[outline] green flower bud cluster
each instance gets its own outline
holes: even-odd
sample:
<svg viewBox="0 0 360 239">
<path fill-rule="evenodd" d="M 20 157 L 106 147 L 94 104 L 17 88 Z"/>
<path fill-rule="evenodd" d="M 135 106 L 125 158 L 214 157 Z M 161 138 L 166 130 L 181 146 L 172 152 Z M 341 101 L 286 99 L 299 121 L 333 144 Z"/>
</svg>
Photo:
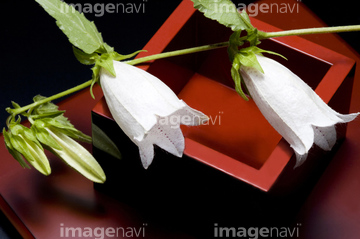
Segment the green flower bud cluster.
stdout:
<svg viewBox="0 0 360 239">
<path fill-rule="evenodd" d="M 22 115 L 29 119 L 31 125 L 30 129 L 20 124 L 20 116 L 16 120 L 14 115 L 10 116 L 7 122 L 8 132 L 3 128 L 3 133 L 6 146 L 11 155 L 25 168 L 30 168 L 27 162 L 41 173 L 47 175 L 51 174 L 51 170 L 49 162 L 44 152 L 44 148 L 48 150 L 66 162 L 70 166 L 87 178 L 95 182 L 102 183 L 107 179 L 101 167 L 91 154 L 81 145 L 75 140 L 91 143 L 91 137 L 82 133 L 74 127 L 64 115 L 64 111 L 60 111 L 56 105 L 50 102 L 38 105 Z M 33 102 L 37 102 L 46 98 L 42 96 L 35 96 Z M 16 109 L 21 108 L 18 104 L 13 102 L 13 107 Z M 10 114 L 13 109 L 7 109 Z"/>
</svg>

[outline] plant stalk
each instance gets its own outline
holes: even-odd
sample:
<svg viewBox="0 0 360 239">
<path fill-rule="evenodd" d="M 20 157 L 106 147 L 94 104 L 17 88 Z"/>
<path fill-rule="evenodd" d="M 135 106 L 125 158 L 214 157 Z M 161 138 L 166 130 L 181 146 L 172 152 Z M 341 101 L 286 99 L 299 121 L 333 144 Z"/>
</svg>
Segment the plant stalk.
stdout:
<svg viewBox="0 0 360 239">
<path fill-rule="evenodd" d="M 205 51 L 224 47 L 228 46 L 228 42 L 224 42 L 220 43 L 202 46 L 185 49 L 162 53 L 152 55 L 132 60 L 125 62 L 131 65 L 135 65 L 141 63 L 154 60 L 165 58 L 182 55 Z M 83 83 L 79 85 L 59 93 L 52 96 L 48 97 L 43 100 L 39 101 L 33 103 L 20 108 L 12 109 L 7 110 L 14 116 L 15 116 L 35 107 L 40 105 L 68 95 L 83 89 L 90 86 L 93 80 L 88 81 Z"/>
<path fill-rule="evenodd" d="M 275 32 L 267 32 L 259 31 L 259 38 L 260 40 L 265 39 L 279 37 L 287 36 L 300 35 L 315 34 L 336 33 L 343 32 L 360 31 L 360 25 L 351 25 L 349 26 L 328 27 L 313 28 L 301 29 L 290 30 Z"/>
<path fill-rule="evenodd" d="M 219 43 L 207 45 L 196 47 L 179 50 L 175 50 L 175 51 L 161 53 L 148 56 L 140 58 L 127 61 L 126 62 L 127 64 L 134 65 L 146 62 L 170 57 L 184 55 L 194 53 L 211 50 L 219 48 L 226 47 L 229 45 L 229 42 L 222 42 L 220 43 Z"/>
<path fill-rule="evenodd" d="M 44 99 L 25 106 L 20 108 L 12 109 L 11 110 L 12 115 L 14 115 L 14 116 L 22 113 L 28 110 L 40 105 L 54 100 L 60 98 L 78 91 L 87 87 L 91 85 L 92 80 L 90 80 L 86 82 L 74 87 Z"/>
<path fill-rule="evenodd" d="M 350 26 L 328 27 L 313 28 L 301 29 L 290 30 L 275 32 L 267 32 L 259 31 L 259 39 L 261 40 L 271 38 L 287 36 L 300 35 L 313 34 L 336 33 L 343 32 L 360 31 L 360 25 L 354 25 Z M 183 55 L 205 51 L 211 50 L 228 46 L 230 42 L 223 42 L 219 43 L 213 44 L 190 48 L 168 52 L 156 54 L 132 60 L 126 61 L 127 64 L 134 65 L 150 61 L 176 56 Z M 83 89 L 90 86 L 93 80 L 90 80 L 86 82 L 74 87 L 59 93 L 40 101 L 33 103 L 23 107 L 15 109 L 9 109 L 9 113 L 15 116 L 37 106 L 51 101 L 65 96 Z"/>
</svg>

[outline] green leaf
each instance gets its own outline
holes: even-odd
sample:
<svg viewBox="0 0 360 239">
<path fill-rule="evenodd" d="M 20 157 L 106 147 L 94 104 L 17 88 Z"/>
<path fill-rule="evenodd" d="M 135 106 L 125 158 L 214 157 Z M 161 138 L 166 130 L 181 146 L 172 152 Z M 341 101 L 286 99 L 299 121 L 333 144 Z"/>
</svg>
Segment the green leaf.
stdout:
<svg viewBox="0 0 360 239">
<path fill-rule="evenodd" d="M 252 52 L 251 52 L 244 54 L 240 53 L 236 56 L 239 61 L 241 65 L 248 67 L 252 67 L 258 70 L 263 73 L 265 73 L 264 72 L 261 66 L 256 57 L 256 54 Z"/>
<path fill-rule="evenodd" d="M 58 110 L 58 106 L 55 104 L 51 102 L 47 102 L 33 108 L 33 109 L 30 116 L 28 116 L 32 118 L 30 119 L 36 120 L 42 118 L 53 118 L 61 115 L 66 112 L 62 110 Z M 34 103 L 35 102 L 38 102 L 47 98 L 48 97 L 40 96 L 42 95 L 38 95 L 33 98 Z"/>
<path fill-rule="evenodd" d="M 245 93 L 244 93 L 242 89 L 243 81 L 239 72 L 241 66 L 239 61 L 236 57 L 233 62 L 233 64 L 231 68 L 231 74 L 232 78 L 234 81 L 235 85 L 235 89 L 238 94 L 245 100 L 247 101 L 249 100 Z"/>
<path fill-rule="evenodd" d="M 116 75 L 116 73 L 113 65 L 113 61 L 114 57 L 112 55 L 105 53 L 106 54 L 102 54 L 100 58 L 96 60 L 96 65 L 97 65 L 107 70 L 111 75 L 115 77 Z"/>
<path fill-rule="evenodd" d="M 21 108 L 19 104 L 13 101 L 11 101 L 12 105 L 14 108 L 14 109 Z"/>
<path fill-rule="evenodd" d="M 118 61 L 122 61 L 126 59 L 132 58 L 133 57 L 139 53 L 142 52 L 146 52 L 146 50 L 139 50 L 137 51 L 126 55 L 122 55 L 116 52 L 111 53 L 111 56 L 112 54 L 114 60 Z"/>
<path fill-rule="evenodd" d="M 229 58 L 231 62 L 233 62 L 236 55 L 237 53 L 238 55 L 239 50 L 238 48 L 244 44 L 244 41 L 240 39 L 240 36 L 242 31 L 240 30 L 241 31 L 236 31 L 232 34 L 231 35 L 229 39 L 229 45 L 228 50 L 227 48 Z"/>
<path fill-rule="evenodd" d="M 32 115 L 31 118 L 31 119 L 35 120 L 43 118 L 52 118 L 56 117 L 65 113 L 65 111 L 55 111 L 53 112 L 47 112 L 40 114 L 36 115 Z"/>
<path fill-rule="evenodd" d="M 288 59 L 284 56 L 278 53 L 271 51 L 265 50 L 258 48 L 260 50 L 256 52 L 258 53 L 256 54 L 266 53 L 282 57 L 282 58 L 286 60 Z"/>
<path fill-rule="evenodd" d="M 251 46 L 253 47 L 249 47 L 239 50 L 239 54 L 237 54 L 237 57 L 239 57 L 240 64 L 248 67 L 252 67 L 258 70 L 263 73 L 264 73 L 263 70 L 256 57 L 256 55 L 261 55 L 261 53 L 267 53 L 283 57 L 285 60 L 286 58 L 285 57 L 275 52 L 264 50 L 259 48 L 255 46 Z"/>
<path fill-rule="evenodd" d="M 242 10 L 240 14 L 240 16 L 245 23 L 249 26 L 253 26 L 251 24 L 250 18 L 249 17 L 246 11 L 244 10 Z M 250 27 L 252 28 L 254 27 Z"/>
<path fill-rule="evenodd" d="M 286 61 L 287 59 L 287 58 L 278 53 L 271 51 L 265 50 L 255 46 L 251 46 L 253 47 L 248 47 L 240 50 L 239 52 L 244 53 L 254 53 L 260 55 L 262 54 L 260 53 L 266 53 L 276 55 L 281 57 L 285 59 Z"/>
<path fill-rule="evenodd" d="M 93 88 L 95 84 L 99 81 L 99 76 L 101 68 L 100 66 L 95 64 L 95 66 L 91 68 L 92 72 L 93 72 L 92 75 L 92 80 L 90 88 L 90 93 L 92 98 L 95 99 L 95 97 L 93 93 Z"/>
<path fill-rule="evenodd" d="M 106 43 L 103 43 L 102 47 L 100 49 L 99 48 L 97 52 L 100 53 L 109 53 L 114 52 L 114 48 L 110 46 Z"/>
<path fill-rule="evenodd" d="M 60 128 L 68 128 L 72 129 L 75 128 L 73 124 L 71 124 L 71 123 L 68 119 L 68 118 L 62 115 L 57 117 L 56 117 L 52 119 L 48 119 L 48 122 L 52 125 L 56 126 Z M 46 118 L 44 121 L 47 120 Z"/>
<path fill-rule="evenodd" d="M 249 19 L 245 11 L 242 12 L 241 16 L 235 5 L 229 0 L 192 0 L 194 4 L 194 8 L 195 8 L 202 12 L 205 16 L 209 18 L 217 21 L 227 27 L 230 27 L 233 31 L 244 30 L 251 28 L 251 23 L 249 27 L 250 21 L 246 23 L 246 19 Z"/>
<path fill-rule="evenodd" d="M 97 58 L 100 57 L 97 53 L 92 53 L 90 54 L 86 53 L 79 49 L 73 46 L 73 51 L 75 56 L 80 63 L 87 65 L 91 65 L 95 64 Z"/>
<path fill-rule="evenodd" d="M 58 110 L 58 106 L 50 102 L 46 102 L 48 103 L 44 103 L 38 106 L 34 107 L 33 112 L 33 114 L 41 115 L 46 114 L 55 113 L 59 112 Z M 38 102 L 47 98 L 48 97 L 40 96 L 42 95 L 38 95 L 33 98 L 34 103 L 35 102 Z"/>
<path fill-rule="evenodd" d="M 58 26 L 64 33 L 72 44 L 86 53 L 89 54 L 93 53 L 99 49 L 102 48 L 104 43 L 101 35 L 98 31 L 94 23 L 88 20 L 83 14 L 78 12 L 74 7 L 63 2 L 59 0 L 36 0 L 45 10 L 50 15 L 55 18 Z"/>
<path fill-rule="evenodd" d="M 261 43 L 259 40 L 258 31 L 256 28 L 254 29 L 248 29 L 247 32 L 247 39 L 246 39 L 250 44 L 250 46 L 255 46 Z"/>
</svg>

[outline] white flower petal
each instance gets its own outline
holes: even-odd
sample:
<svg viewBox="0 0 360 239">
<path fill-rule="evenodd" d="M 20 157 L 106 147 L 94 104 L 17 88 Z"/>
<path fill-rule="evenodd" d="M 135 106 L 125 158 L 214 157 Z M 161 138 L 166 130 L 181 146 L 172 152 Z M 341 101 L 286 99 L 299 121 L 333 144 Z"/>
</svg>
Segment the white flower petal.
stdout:
<svg viewBox="0 0 360 239">
<path fill-rule="evenodd" d="M 314 126 L 314 131 L 315 137 L 314 141 L 316 145 L 317 145 L 324 150 L 329 151 L 330 151 L 335 144 L 336 142 L 336 133 L 335 126 L 324 127 L 320 127 Z"/>
<path fill-rule="evenodd" d="M 251 95 L 261 112 L 269 122 L 289 143 L 296 153 L 297 157 L 297 166 L 301 164 L 306 158 L 308 152 L 314 143 L 325 150 L 331 150 L 336 141 L 336 135 L 335 124 L 348 122 L 354 119 L 359 113 L 344 115 L 338 113 L 332 109 L 304 82 L 297 76 L 288 69 L 279 63 L 271 59 L 261 56 L 256 56 L 264 71 L 264 74 L 253 68 L 242 66 L 240 70 L 246 85 Z"/>
<path fill-rule="evenodd" d="M 166 125 L 160 125 L 158 124 L 153 127 L 149 133 L 148 137 L 153 143 L 172 154 L 178 157 L 182 157 L 182 156 L 185 146 L 184 138 L 181 130 L 179 126 L 179 125 L 174 126 Z"/>
<path fill-rule="evenodd" d="M 204 124 L 209 120 L 209 118 L 201 112 L 190 107 L 186 105 L 185 101 L 184 103 L 186 106 L 177 111 L 175 114 L 180 116 L 181 124 L 191 126 L 196 126 Z"/>
<path fill-rule="evenodd" d="M 198 125 L 206 122 L 208 118 L 202 113 L 189 107 L 186 103 L 179 99 L 173 91 L 165 84 L 157 78 L 149 73 L 138 68 L 121 62 L 114 61 L 114 65 L 116 77 L 111 76 L 106 70 L 102 70 L 100 76 L 100 80 L 107 104 L 114 119 L 127 136 L 139 147 L 140 155 L 143 165 L 146 168 L 150 165 L 154 156 L 153 147 L 154 144 L 176 156 L 181 157 L 184 150 L 184 139 L 180 128 L 180 124 L 193 125 Z"/>
<path fill-rule="evenodd" d="M 152 162 L 153 161 L 154 153 L 154 147 L 151 141 L 141 141 L 143 142 L 138 142 L 139 152 L 141 160 L 142 163 L 144 168 L 147 169 Z"/>
<path fill-rule="evenodd" d="M 141 160 L 145 169 L 151 164 L 154 154 L 154 144 L 174 155 L 178 157 L 182 157 L 185 145 L 184 138 L 181 131 L 179 127 L 172 128 L 170 125 L 166 125 L 156 124 L 148 133 L 143 140 L 137 142 L 138 148 L 139 146 Z"/>
<path fill-rule="evenodd" d="M 308 153 L 302 154 L 300 154 L 295 151 L 296 158 L 296 162 L 294 168 L 298 167 L 304 163 L 308 155 Z"/>
</svg>

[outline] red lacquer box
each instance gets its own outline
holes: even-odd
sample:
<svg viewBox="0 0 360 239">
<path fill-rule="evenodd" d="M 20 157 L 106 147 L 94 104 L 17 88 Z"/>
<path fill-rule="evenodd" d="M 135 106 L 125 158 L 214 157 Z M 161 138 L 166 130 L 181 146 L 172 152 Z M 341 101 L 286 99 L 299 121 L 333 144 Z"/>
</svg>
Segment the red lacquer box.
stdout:
<svg viewBox="0 0 360 239">
<path fill-rule="evenodd" d="M 226 48 L 211 51 L 159 60 L 139 66 L 162 80 L 190 106 L 203 112 L 211 118 L 208 124 L 196 127 L 182 127 L 186 143 L 183 159 L 178 159 L 157 148 L 153 164 L 145 171 L 141 165 L 137 147 L 130 142 L 112 119 L 103 98 L 92 111 L 93 123 L 118 147 L 122 154 L 122 160 L 115 159 L 95 146 L 94 154 L 106 170 L 108 180 L 107 184 L 96 187 L 104 188 L 113 194 L 119 194 L 116 187 L 129 193 L 117 195 L 124 200 L 131 203 L 138 202 L 137 206 L 151 194 L 163 196 L 157 200 L 157 209 L 162 208 L 163 212 L 176 210 L 163 197 L 184 202 L 196 194 L 195 201 L 209 202 L 209 198 L 229 197 L 228 201 L 221 203 L 231 205 L 244 203 L 238 211 L 244 210 L 250 205 L 236 197 L 248 196 L 254 192 L 261 196 L 246 200 L 256 204 L 266 204 L 270 197 L 275 200 L 281 198 L 285 200 L 283 195 L 297 195 L 296 198 L 306 197 L 306 192 L 310 190 L 335 151 L 326 153 L 315 147 L 310 151 L 308 159 L 301 167 L 294 169 L 295 159 L 293 151 L 288 144 L 270 125 L 262 115 L 252 100 L 246 102 L 234 91 L 230 71 L 231 64 L 228 58 Z M 268 55 L 286 66 L 306 82 L 335 110 L 342 113 L 348 113 L 352 88 L 354 60 L 296 36 L 262 41 L 260 48 L 277 52 L 285 56 L 288 61 L 276 56 Z M 187 0 L 182 2 L 144 48 L 147 52 L 140 53 L 137 57 L 185 48 L 227 41 L 231 33 L 229 29 L 207 18 L 193 8 L 192 2 Z M 265 31 L 278 31 L 279 29 L 251 17 L 252 24 L 259 29 Z M 345 137 L 346 125 L 337 126 L 339 142 Z M 196 215 L 204 214 L 206 207 L 200 209 L 194 205 L 193 210 L 200 210 Z"/>
</svg>

